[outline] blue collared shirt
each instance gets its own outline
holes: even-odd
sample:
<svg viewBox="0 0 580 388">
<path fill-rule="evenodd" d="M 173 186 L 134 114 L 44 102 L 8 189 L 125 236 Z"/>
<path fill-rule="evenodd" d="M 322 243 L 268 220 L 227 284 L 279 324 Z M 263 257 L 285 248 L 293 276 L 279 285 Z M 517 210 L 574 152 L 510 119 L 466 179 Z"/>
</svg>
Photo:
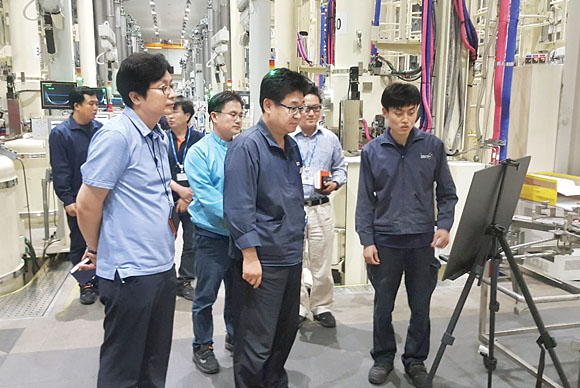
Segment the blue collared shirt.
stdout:
<svg viewBox="0 0 580 388">
<path fill-rule="evenodd" d="M 241 250 L 255 246 L 262 266 L 292 266 L 302 262 L 302 255 L 305 223 L 304 200 L 300 174 L 302 165 L 300 155 L 295 141 L 288 135 L 284 136 L 285 150 L 279 147 L 265 123 L 260 119 L 257 125 L 245 131 L 234 139 L 227 152 L 225 164 L 224 199 L 224 217 L 234 245 L 230 251 L 235 259 L 242 259 Z"/>
<path fill-rule="evenodd" d="M 457 199 L 455 186 L 448 166 L 444 144 L 437 136 L 413 129 L 405 147 L 398 145 L 390 135 L 390 129 L 364 146 L 362 150 L 358 194 L 356 209 L 356 229 L 362 245 L 366 246 L 376 244 L 375 235 L 413 235 L 433 233 L 435 225 L 439 228 L 449 231 L 453 223 L 455 206 Z M 434 206 L 434 186 L 435 182 L 438 213 L 435 221 Z"/>
<path fill-rule="evenodd" d="M 301 131 L 300 127 L 291 135 L 297 143 L 301 154 L 303 165 L 303 174 L 305 169 L 309 168 L 312 175 L 319 171 L 326 171 L 331 172 L 331 180 L 337 183 L 337 189 L 346 183 L 346 166 L 342 150 L 339 139 L 334 133 L 318 124 L 312 136 L 308 136 Z M 316 192 L 312 184 L 303 185 L 304 195 L 304 200 L 310 200 L 324 197 L 324 195 Z"/>
<path fill-rule="evenodd" d="M 122 114 L 108 121 L 94 137 L 90 145 L 86 163 L 81 168 L 84 184 L 110 190 L 103 204 L 102 219 L 98 247 L 97 276 L 113 280 L 116 272 L 122 278 L 160 273 L 172 269 L 174 254 L 174 236 L 168 220 L 172 210 L 173 202 L 169 185 L 171 178 L 168 159 L 168 138 L 157 126 L 152 132 L 131 108 L 126 107 Z"/>
<path fill-rule="evenodd" d="M 223 236 L 229 236 L 229 232 L 225 225 L 223 217 L 224 166 L 227 148 L 229 143 L 218 137 L 214 131 L 196 143 L 187 154 L 185 162 L 185 171 L 189 184 L 193 191 L 192 201 L 188 208 L 188 212 L 195 226 Z"/>
<path fill-rule="evenodd" d="M 75 202 L 77 195 L 82 183 L 81 169 L 81 165 L 86 161 L 89 144 L 93 135 L 104 125 L 100 121 L 93 120 L 86 126 L 80 126 L 71 115 L 68 119 L 56 126 L 52 130 L 49 136 L 50 164 L 52 169 L 54 189 L 59 199 L 67 206 Z"/>
</svg>

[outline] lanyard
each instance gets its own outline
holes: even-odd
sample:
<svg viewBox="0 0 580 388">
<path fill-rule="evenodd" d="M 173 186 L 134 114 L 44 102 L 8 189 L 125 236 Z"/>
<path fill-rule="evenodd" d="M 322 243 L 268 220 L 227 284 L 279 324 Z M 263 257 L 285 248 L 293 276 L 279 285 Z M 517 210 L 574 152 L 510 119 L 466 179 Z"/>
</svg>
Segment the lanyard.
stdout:
<svg viewBox="0 0 580 388">
<path fill-rule="evenodd" d="M 155 164 L 156 170 L 163 186 L 164 191 L 168 201 L 170 209 L 172 209 L 172 204 L 167 188 L 165 184 L 165 178 L 164 180 L 165 175 L 163 167 L 163 162 L 158 160 L 155 153 L 155 149 L 153 137 L 153 132 L 150 132 L 145 138 L 145 142 L 148 148 L 153 160 Z M 136 130 L 141 134 L 141 132 L 135 124 L 133 123 Z M 161 172 L 159 171 L 159 167 L 158 162 L 161 162 Z M 147 139 L 148 137 L 151 141 L 151 147 Z"/>
<path fill-rule="evenodd" d="M 311 167 L 313 159 L 317 146 L 319 139 L 318 133 L 317 135 L 316 133 L 316 138 L 314 146 L 311 153 L 308 165 L 306 165 L 306 162 L 300 146 L 299 145 L 298 147 L 304 167 L 309 168 Z M 297 144 L 298 145 L 298 141 Z"/>
<path fill-rule="evenodd" d="M 171 139 L 171 144 L 173 153 L 175 160 L 178 165 L 183 166 L 184 164 L 185 159 L 187 151 L 189 139 L 191 131 L 192 130 L 188 129 L 187 134 L 187 136 L 185 142 L 185 146 L 182 159 L 182 163 L 180 164 L 179 165 L 178 157 L 173 139 Z M 177 135 L 176 138 L 177 140 Z"/>
</svg>

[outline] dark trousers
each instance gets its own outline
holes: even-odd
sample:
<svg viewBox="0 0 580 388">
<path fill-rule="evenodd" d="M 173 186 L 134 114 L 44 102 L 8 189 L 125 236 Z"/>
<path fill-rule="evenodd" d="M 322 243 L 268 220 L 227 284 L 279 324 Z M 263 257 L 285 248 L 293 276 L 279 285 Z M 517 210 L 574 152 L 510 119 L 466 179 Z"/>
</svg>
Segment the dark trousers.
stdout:
<svg viewBox="0 0 580 388">
<path fill-rule="evenodd" d="M 380 266 L 367 265 L 368 276 L 375 290 L 373 325 L 373 347 L 371 354 L 376 362 L 393 362 L 396 351 L 396 341 L 392 323 L 392 314 L 398 289 L 404 272 L 408 303 L 411 313 L 405 345 L 405 350 L 402 356 L 403 363 L 406 367 L 415 362 L 422 362 L 428 357 L 430 336 L 430 320 L 429 315 L 431 295 L 437 283 L 437 274 L 440 264 L 434 256 L 434 250 L 430 247 L 407 249 L 400 249 L 377 246 L 380 262 Z"/>
<path fill-rule="evenodd" d="M 191 282 L 195 279 L 194 264 L 194 259 L 193 240 L 195 232 L 195 228 L 191 220 L 189 213 L 187 212 L 176 214 L 173 218 L 176 228 L 179 228 L 180 223 L 182 227 L 183 244 L 181 260 L 178 272 L 178 282 Z"/>
<path fill-rule="evenodd" d="M 77 221 L 77 217 L 72 217 L 67 214 L 67 219 L 70 231 L 70 238 L 71 242 L 70 246 L 69 259 L 74 266 L 80 261 L 86 249 L 86 243 L 80 231 Z"/>
<path fill-rule="evenodd" d="M 240 388 L 283 388 L 288 387 L 288 377 L 284 367 L 297 333 L 299 312 L 302 265 L 279 267 L 262 267 L 262 283 L 256 290 L 241 277 L 242 271 L 242 261 L 234 261 L 234 304 L 236 311 L 235 315 L 234 366 L 235 387 Z"/>
<path fill-rule="evenodd" d="M 171 346 L 175 303 L 176 276 L 174 267 L 168 271 L 152 275 L 129 277 L 121 280 L 117 273 L 114 280 L 99 278 L 101 300 L 105 303 L 104 339 L 100 352 L 100 362 L 97 386 L 101 388 L 124 388 L 128 387 L 151 388 L 164 387 Z"/>
<path fill-rule="evenodd" d="M 218 292 L 223 279 L 225 289 L 224 319 L 226 326 L 227 334 L 233 339 L 234 334 L 232 304 L 232 267 L 233 259 L 228 255 L 229 241 L 229 236 L 218 236 L 214 238 L 201 234 L 197 234 L 194 238 L 194 249 L 196 253 L 195 270 L 197 281 L 192 307 L 192 315 L 194 336 L 193 347 L 196 348 L 204 344 L 213 344 L 213 325 L 212 308 L 217 298 Z"/>
</svg>

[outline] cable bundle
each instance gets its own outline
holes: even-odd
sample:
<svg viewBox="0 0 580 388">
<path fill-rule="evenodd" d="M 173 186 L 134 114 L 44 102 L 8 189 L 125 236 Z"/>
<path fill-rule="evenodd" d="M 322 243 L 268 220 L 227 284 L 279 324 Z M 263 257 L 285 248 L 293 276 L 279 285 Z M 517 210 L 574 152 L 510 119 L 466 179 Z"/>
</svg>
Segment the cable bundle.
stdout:
<svg viewBox="0 0 580 388">
<path fill-rule="evenodd" d="M 415 69 L 409 70 L 405 70 L 401 71 L 395 68 L 393 64 L 389 61 L 377 53 L 374 57 L 376 61 L 377 59 L 384 63 L 388 66 L 391 71 L 391 75 L 395 76 L 399 79 L 403 81 L 412 82 L 421 79 L 421 67 Z"/>
<path fill-rule="evenodd" d="M 326 64 L 334 64 L 334 60 L 335 34 L 334 35 L 335 27 L 336 3 L 336 0 L 330 0 L 327 5 L 325 18 L 326 24 L 325 32 L 326 50 Z"/>
<path fill-rule="evenodd" d="M 422 104 L 420 112 L 421 122 L 420 129 L 429 133 L 431 132 L 433 125 L 431 109 L 432 100 L 431 83 L 431 76 L 433 67 L 434 53 L 434 49 L 433 6 L 433 0 L 423 0 L 422 11 L 422 29 L 421 46 L 422 50 L 421 61 L 421 86 Z"/>
<path fill-rule="evenodd" d="M 310 67 L 311 65 L 312 67 L 313 63 L 312 61 L 308 59 L 302 40 L 300 33 L 299 31 L 297 34 L 297 43 L 298 51 L 302 59 L 307 62 Z"/>
<path fill-rule="evenodd" d="M 461 24 L 461 34 L 464 45 L 470 52 L 470 59 L 473 63 L 477 59 L 478 39 L 476 31 L 471 20 L 465 4 L 465 0 L 453 0 L 454 7 Z"/>
</svg>

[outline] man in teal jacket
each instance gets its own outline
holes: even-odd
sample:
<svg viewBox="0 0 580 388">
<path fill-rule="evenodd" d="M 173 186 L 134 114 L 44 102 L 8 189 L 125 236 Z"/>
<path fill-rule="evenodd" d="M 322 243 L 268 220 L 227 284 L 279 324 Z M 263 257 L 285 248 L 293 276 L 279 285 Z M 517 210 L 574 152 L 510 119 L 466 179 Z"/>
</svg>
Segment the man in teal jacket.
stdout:
<svg viewBox="0 0 580 388">
<path fill-rule="evenodd" d="M 243 115 L 241 97 L 235 93 L 227 91 L 214 95 L 208 104 L 208 111 L 213 127 L 213 132 L 196 143 L 186 157 L 185 164 L 185 172 L 193 193 L 192 201 L 188 208 L 191 219 L 196 229 L 194 241 L 196 286 L 192 309 L 194 338 L 193 343 L 193 361 L 202 372 L 211 374 L 219 372 L 219 364 L 213 352 L 213 330 L 212 307 L 216 299 L 220 285 L 223 279 L 226 292 L 224 314 L 227 332 L 226 341 L 226 349 L 233 350 L 233 332 L 231 282 L 231 266 L 232 260 L 228 254 L 229 242 L 229 232 L 224 223 L 223 212 L 224 163 L 227 149 L 235 134 L 240 133 Z"/>
</svg>

